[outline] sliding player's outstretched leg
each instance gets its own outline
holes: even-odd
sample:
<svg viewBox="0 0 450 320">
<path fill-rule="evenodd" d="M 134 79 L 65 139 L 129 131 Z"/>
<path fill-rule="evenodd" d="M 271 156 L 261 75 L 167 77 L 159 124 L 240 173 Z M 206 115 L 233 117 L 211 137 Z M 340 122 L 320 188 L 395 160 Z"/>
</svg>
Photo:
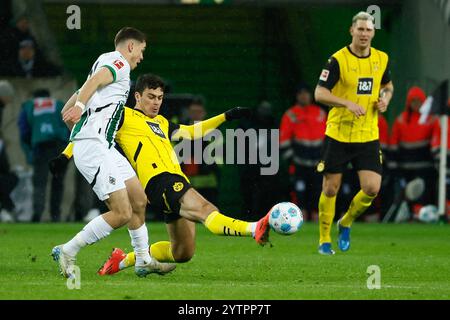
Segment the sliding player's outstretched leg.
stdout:
<svg viewBox="0 0 450 320">
<path fill-rule="evenodd" d="M 116 273 L 121 270 L 120 268 L 120 264 L 122 260 L 124 260 L 127 256 L 122 249 L 118 248 L 113 248 L 113 249 L 110 255 L 103 265 L 100 268 L 97 273 L 100 275 L 110 275 Z M 133 253 L 133 260 L 134 258 L 134 251 Z"/>
<path fill-rule="evenodd" d="M 270 227 L 269 222 L 270 210 L 266 215 L 257 222 L 254 234 L 254 238 L 256 242 L 262 246 L 267 245 L 265 244 L 270 243 L 269 240 L 269 235 Z"/>
<path fill-rule="evenodd" d="M 167 229 L 171 241 L 162 241 L 154 243 L 150 247 L 150 253 L 152 257 L 160 262 L 170 263 L 173 262 L 180 263 L 189 261 L 193 257 L 195 249 L 195 222 L 202 222 L 208 230 L 217 235 L 228 236 L 253 237 L 258 244 L 263 245 L 269 243 L 269 214 L 267 214 L 258 221 L 254 222 L 249 222 L 228 217 L 219 212 L 217 208 L 205 199 L 194 188 L 189 188 L 179 199 L 179 209 L 165 216 Z M 125 255 L 121 249 L 114 249 L 111 255 L 98 272 L 101 275 L 110 275 L 129 267 L 135 265 L 136 258 L 133 251 Z M 171 208 L 175 207 L 174 202 L 171 200 Z M 163 196 L 169 199 L 174 198 L 169 195 Z"/>
<path fill-rule="evenodd" d="M 232 236 L 250 236 L 254 238 L 257 243 L 263 246 L 269 242 L 269 233 L 270 229 L 269 224 L 269 215 L 268 213 L 257 222 L 250 222 L 232 218 L 220 213 L 218 208 L 205 199 L 194 189 L 190 188 L 180 200 L 181 206 L 180 215 L 194 221 L 202 222 L 208 230 L 217 235 Z"/>
</svg>

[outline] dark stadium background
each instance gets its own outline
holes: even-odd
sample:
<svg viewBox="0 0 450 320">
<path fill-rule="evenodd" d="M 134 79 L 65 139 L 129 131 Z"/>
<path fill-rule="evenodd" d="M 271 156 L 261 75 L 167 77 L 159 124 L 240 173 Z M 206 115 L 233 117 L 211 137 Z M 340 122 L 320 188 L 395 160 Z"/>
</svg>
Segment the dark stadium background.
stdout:
<svg viewBox="0 0 450 320">
<path fill-rule="evenodd" d="M 112 40 L 117 30 L 126 25 L 137 27 L 148 34 L 148 43 L 144 61 L 132 74 L 132 80 L 140 73 L 149 72 L 159 74 L 169 81 L 173 94 L 201 94 L 205 97 L 209 116 L 237 105 L 253 107 L 262 99 L 267 99 L 273 104 L 278 122 L 283 112 L 292 105 L 293 91 L 301 80 L 314 87 L 322 67 L 331 53 L 350 43 L 349 27 L 352 16 L 359 11 L 365 11 L 369 5 L 375 4 L 381 7 L 381 30 L 377 30 L 373 46 L 390 53 L 392 76 L 396 91 L 386 117 L 390 123 L 403 108 L 405 96 L 408 87 L 417 83 L 429 92 L 448 74 L 449 67 L 448 56 L 449 41 L 439 26 L 442 19 L 439 1 L 274 1 L 223 1 L 201 0 L 196 4 L 182 4 L 182 0 L 134 1 L 18 1 L 34 15 L 32 26 L 41 39 L 51 39 L 46 42 L 54 45 L 49 51 L 54 61 L 63 64 L 66 71 L 65 77 L 75 79 L 78 86 L 82 84 L 92 63 L 100 53 L 113 50 Z M 237 189 L 238 173 L 234 165 L 223 166 L 219 205 L 226 212 L 239 213 L 241 200 Z M 81 8 L 81 30 L 70 30 L 66 29 L 67 7 L 73 3 Z"/>
</svg>

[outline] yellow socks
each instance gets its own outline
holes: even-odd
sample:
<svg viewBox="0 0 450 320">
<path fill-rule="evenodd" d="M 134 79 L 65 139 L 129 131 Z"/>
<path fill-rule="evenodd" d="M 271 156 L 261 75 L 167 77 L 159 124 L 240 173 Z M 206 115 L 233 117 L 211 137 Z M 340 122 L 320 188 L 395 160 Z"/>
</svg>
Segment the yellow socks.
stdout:
<svg viewBox="0 0 450 320">
<path fill-rule="evenodd" d="M 121 270 L 135 265 L 135 255 L 133 251 L 129 253 L 128 253 L 124 259 L 119 263 L 119 269 Z"/>
<path fill-rule="evenodd" d="M 207 218 L 204 223 L 205 227 L 213 233 L 217 235 L 240 236 L 252 236 L 252 229 L 254 229 L 257 223 L 252 223 L 244 221 L 231 218 L 226 216 L 222 214 L 217 211 L 213 211 Z"/>
<path fill-rule="evenodd" d="M 319 201 L 319 217 L 320 237 L 319 242 L 320 244 L 324 243 L 331 242 L 331 237 L 330 233 L 335 213 L 336 196 L 332 197 L 328 197 L 323 193 L 321 193 Z"/>
<path fill-rule="evenodd" d="M 254 229 L 256 228 L 256 222 L 249 222 L 231 218 L 224 215 L 214 210 L 207 218 L 204 224 L 208 230 L 217 235 L 242 236 L 253 236 Z M 151 256 L 160 262 L 175 262 L 172 252 L 170 241 L 160 241 L 150 245 L 150 252 Z M 135 265 L 135 256 L 134 252 L 130 252 L 126 256 L 120 263 L 120 269 L 123 269 Z"/>
<path fill-rule="evenodd" d="M 320 235 L 320 244 L 328 242 L 331 242 L 331 237 L 330 233 L 335 213 L 335 208 L 336 196 L 332 197 L 327 197 L 322 193 L 320 197 L 319 204 L 319 213 Z M 356 194 L 351 203 L 348 210 L 345 214 L 340 221 L 340 225 L 344 227 L 350 227 L 354 220 L 368 208 L 371 204 L 373 200 L 376 196 L 369 196 L 361 190 Z"/>
<path fill-rule="evenodd" d="M 176 262 L 172 254 L 171 245 L 170 241 L 160 241 L 155 243 L 150 246 L 150 255 L 154 258 L 160 262 Z M 120 263 L 119 267 L 121 270 L 131 266 L 135 266 L 135 254 L 132 250 L 132 252 L 128 253 L 124 259 Z"/>
<path fill-rule="evenodd" d="M 172 253 L 171 244 L 169 241 L 160 241 L 155 243 L 150 246 L 150 255 L 154 258 L 160 262 L 175 262 L 175 260 Z"/>
<path fill-rule="evenodd" d="M 366 194 L 361 190 L 354 196 L 348 210 L 345 214 L 340 221 L 340 225 L 344 227 L 350 227 L 355 219 L 360 215 L 367 210 L 376 196 L 370 196 Z"/>
</svg>

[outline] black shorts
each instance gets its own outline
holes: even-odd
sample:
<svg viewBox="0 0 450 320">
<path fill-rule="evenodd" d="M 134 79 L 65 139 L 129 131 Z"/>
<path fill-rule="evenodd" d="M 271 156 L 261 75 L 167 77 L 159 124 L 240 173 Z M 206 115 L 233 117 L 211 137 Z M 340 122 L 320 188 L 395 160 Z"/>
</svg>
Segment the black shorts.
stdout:
<svg viewBox="0 0 450 320">
<path fill-rule="evenodd" d="M 353 167 L 356 171 L 367 170 L 382 174 L 382 153 L 380 147 L 379 140 L 362 143 L 346 143 L 340 142 L 325 135 L 324 145 L 323 143 L 321 160 L 317 166 L 317 171 L 320 173 L 342 173 L 347 169 L 348 163 L 351 163 Z"/>
<path fill-rule="evenodd" d="M 180 218 L 180 208 L 181 206 L 179 200 L 191 186 L 189 182 L 184 177 L 180 175 L 168 173 L 162 173 L 149 180 L 146 187 L 145 192 L 150 202 L 151 208 L 163 213 L 165 222 L 169 223 Z"/>
</svg>

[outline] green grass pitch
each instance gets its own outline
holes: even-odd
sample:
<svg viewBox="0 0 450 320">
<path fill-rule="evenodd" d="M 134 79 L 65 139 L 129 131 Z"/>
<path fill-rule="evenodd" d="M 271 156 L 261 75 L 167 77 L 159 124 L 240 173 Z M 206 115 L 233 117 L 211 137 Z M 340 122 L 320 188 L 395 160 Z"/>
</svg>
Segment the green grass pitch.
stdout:
<svg viewBox="0 0 450 320">
<path fill-rule="evenodd" d="M 204 300 L 217 299 L 295 300 L 300 299 L 450 299 L 450 225 L 405 224 L 401 225 L 357 224 L 352 231 L 352 249 L 346 253 L 337 252 L 335 256 L 322 256 L 317 253 L 318 225 L 307 222 L 297 234 L 290 236 L 270 235 L 274 247 L 260 247 L 250 238 L 221 237 L 211 234 L 201 225 L 197 225 L 197 245 L 195 257 L 188 263 L 180 264 L 173 273 L 165 276 L 151 275 L 146 278 L 137 278 L 131 268 L 113 276 L 101 277 L 95 273 L 115 245 L 130 250 L 129 238 L 126 229 L 117 230 L 109 237 L 97 244 L 83 249 L 78 257 L 78 265 L 81 269 L 81 289 L 68 290 L 65 280 L 57 273 L 57 266 L 49 256 L 52 247 L 66 241 L 82 228 L 82 224 L 44 224 L 36 225 L 22 224 L 0 225 L 0 299 L 200 299 Z M 379 265 L 381 276 L 381 289 L 367 289 L 367 268 L 372 265 Z M 168 239 L 164 225 L 160 223 L 148 223 L 151 242 Z M 336 229 L 332 236 L 336 239 Z"/>
</svg>

